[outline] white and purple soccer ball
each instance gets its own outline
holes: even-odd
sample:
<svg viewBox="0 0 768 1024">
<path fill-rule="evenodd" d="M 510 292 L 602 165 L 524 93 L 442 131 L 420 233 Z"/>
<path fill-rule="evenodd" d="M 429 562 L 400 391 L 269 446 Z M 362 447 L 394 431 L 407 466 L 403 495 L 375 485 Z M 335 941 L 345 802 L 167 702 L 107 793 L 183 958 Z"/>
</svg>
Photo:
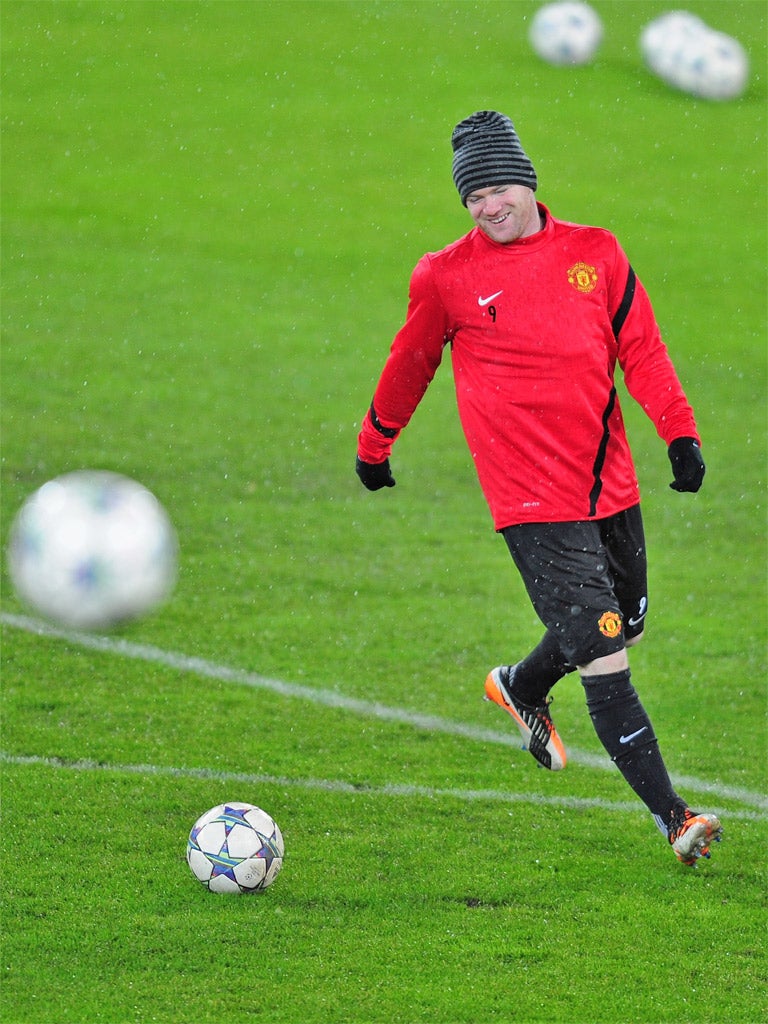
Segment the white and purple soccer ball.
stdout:
<svg viewBox="0 0 768 1024">
<path fill-rule="evenodd" d="M 186 858 L 193 875 L 211 891 L 216 893 L 249 894 L 260 892 L 272 885 L 282 868 L 285 851 L 283 836 L 274 819 L 261 808 L 247 802 L 231 802 L 214 806 L 197 820 L 190 831 L 187 845 Z"/>
<path fill-rule="evenodd" d="M 594 57 L 603 39 L 603 24 L 595 10 L 587 3 L 574 0 L 563 0 L 563 2 L 548 3 L 539 8 L 533 18 L 529 32 L 529 40 L 533 49 L 542 60 L 554 65 L 581 65 L 589 63 Z"/>
<path fill-rule="evenodd" d="M 107 471 L 83 470 L 62 475 L 45 483 L 25 500 L 11 527 L 8 548 L 8 570 L 15 591 L 30 608 L 59 625 L 81 629 L 107 628 L 147 614 L 159 606 L 170 594 L 176 582 L 178 549 L 176 534 L 164 507 L 146 487 L 127 477 Z"/>
<path fill-rule="evenodd" d="M 649 69 L 669 86 L 696 97 L 716 101 L 725 101 L 738 98 L 746 90 L 749 79 L 749 59 L 743 47 L 735 38 L 713 29 L 698 17 L 686 11 L 673 11 L 654 19 L 642 31 L 639 43 L 642 56 Z"/>
</svg>

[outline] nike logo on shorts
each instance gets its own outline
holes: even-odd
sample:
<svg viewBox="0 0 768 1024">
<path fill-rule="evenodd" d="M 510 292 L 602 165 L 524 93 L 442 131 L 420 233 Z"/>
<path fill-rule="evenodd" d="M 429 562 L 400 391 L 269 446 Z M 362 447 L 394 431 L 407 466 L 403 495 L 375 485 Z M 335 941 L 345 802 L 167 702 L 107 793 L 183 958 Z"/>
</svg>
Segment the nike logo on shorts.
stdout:
<svg viewBox="0 0 768 1024">
<path fill-rule="evenodd" d="M 648 607 L 647 597 L 644 596 L 640 599 L 638 613 L 637 617 L 630 617 L 628 620 L 628 624 L 633 627 L 639 624 L 643 620 L 647 613 L 647 605 Z"/>
</svg>

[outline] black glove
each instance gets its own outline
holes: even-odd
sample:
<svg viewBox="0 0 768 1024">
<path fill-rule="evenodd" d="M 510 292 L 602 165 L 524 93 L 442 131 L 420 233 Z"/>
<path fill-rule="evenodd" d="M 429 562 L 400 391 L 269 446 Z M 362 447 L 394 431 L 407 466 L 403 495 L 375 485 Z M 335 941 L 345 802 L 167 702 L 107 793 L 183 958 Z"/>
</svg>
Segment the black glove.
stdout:
<svg viewBox="0 0 768 1024">
<path fill-rule="evenodd" d="M 372 464 L 362 461 L 358 456 L 356 460 L 356 472 L 365 487 L 372 492 L 385 487 L 394 487 L 396 483 L 391 473 L 389 459 L 381 463 Z"/>
<path fill-rule="evenodd" d="M 681 492 L 697 492 L 701 486 L 705 472 L 705 467 L 698 441 L 690 437 L 681 437 L 672 441 L 668 449 L 668 455 L 671 463 L 674 480 L 670 485 L 671 489 Z"/>
</svg>

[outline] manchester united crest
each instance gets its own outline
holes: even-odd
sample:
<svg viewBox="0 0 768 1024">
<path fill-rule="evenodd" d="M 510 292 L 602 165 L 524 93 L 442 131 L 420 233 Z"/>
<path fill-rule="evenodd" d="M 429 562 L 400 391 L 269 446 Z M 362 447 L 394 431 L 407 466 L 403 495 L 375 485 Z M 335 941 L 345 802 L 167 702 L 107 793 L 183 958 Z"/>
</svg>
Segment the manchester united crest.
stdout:
<svg viewBox="0 0 768 1024">
<path fill-rule="evenodd" d="M 589 293 L 593 291 L 596 286 L 598 278 L 597 277 L 596 268 L 584 262 L 576 262 L 567 272 L 567 276 L 569 284 L 578 291 L 584 293 Z"/>
<path fill-rule="evenodd" d="M 620 617 L 615 611 L 607 611 L 599 618 L 598 626 L 601 633 L 608 638 L 612 638 L 617 636 L 621 633 L 622 627 L 622 622 Z"/>
</svg>

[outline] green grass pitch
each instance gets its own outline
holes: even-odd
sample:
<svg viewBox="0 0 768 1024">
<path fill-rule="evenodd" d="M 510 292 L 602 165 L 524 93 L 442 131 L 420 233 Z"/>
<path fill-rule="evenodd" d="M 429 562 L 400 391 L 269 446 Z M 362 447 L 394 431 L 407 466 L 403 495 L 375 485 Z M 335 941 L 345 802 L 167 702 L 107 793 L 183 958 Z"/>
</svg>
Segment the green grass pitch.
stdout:
<svg viewBox="0 0 768 1024">
<path fill-rule="evenodd" d="M 575 70 L 540 63 L 525 42 L 535 2 L 3 2 L 2 7 L 2 537 L 27 494 L 51 477 L 78 467 L 108 468 L 140 479 L 164 501 L 181 537 L 181 575 L 173 600 L 157 614 L 101 639 L 36 629 L 2 577 L 2 935 L 0 1018 L 4 1024 L 178 1024 L 266 1020 L 281 1024 L 723 1024 L 754 1024 L 765 1015 L 766 748 L 765 431 L 766 357 L 766 4 L 689 1 L 686 7 L 743 42 L 753 62 L 750 89 L 739 101 L 709 104 L 670 90 L 643 69 L 636 44 L 642 25 L 674 4 L 595 1 L 607 38 L 595 64 Z M 614 229 L 648 291 L 699 420 L 709 473 L 698 496 L 672 493 L 666 452 L 639 408 L 624 404 L 641 478 L 651 562 L 652 621 L 631 665 L 675 781 L 695 807 L 721 810 L 726 837 L 697 871 L 680 866 L 597 743 L 574 676 L 558 686 L 554 714 L 572 762 L 557 776 L 537 770 L 498 711 L 480 699 L 487 669 L 528 651 L 540 632 L 502 542 L 494 535 L 457 422 L 449 366 L 444 366 L 394 453 L 397 489 L 371 496 L 353 476 L 356 432 L 404 307 L 413 264 L 470 228 L 450 179 L 450 130 L 459 119 L 488 106 L 510 113 L 539 172 L 539 196 L 557 215 Z M 279 821 L 288 847 L 284 870 L 272 889 L 255 898 L 214 897 L 193 879 L 183 859 L 188 831 L 201 812 L 228 798 L 259 803 Z"/>
</svg>

